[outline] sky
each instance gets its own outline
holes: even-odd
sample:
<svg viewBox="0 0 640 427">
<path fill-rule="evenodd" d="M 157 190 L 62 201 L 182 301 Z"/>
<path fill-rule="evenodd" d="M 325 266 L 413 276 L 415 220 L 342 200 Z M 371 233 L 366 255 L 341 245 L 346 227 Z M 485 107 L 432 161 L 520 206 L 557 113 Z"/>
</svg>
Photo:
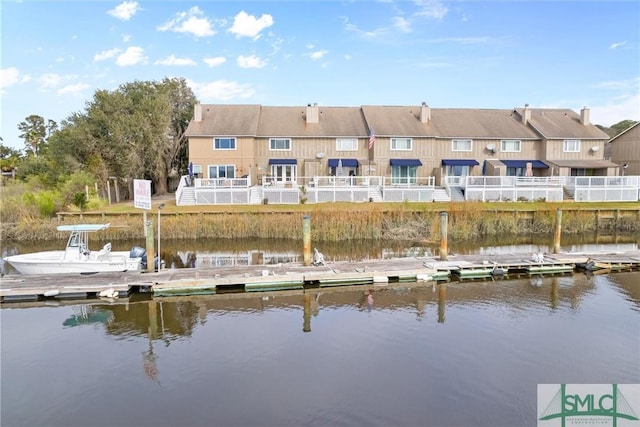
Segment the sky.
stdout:
<svg viewBox="0 0 640 427">
<path fill-rule="evenodd" d="M 2 0 L 0 4 L 1 25 L 0 100 L 2 144 L 15 148 L 24 148 L 17 125 L 32 113 L 60 123 L 75 113 L 83 113 L 97 90 L 114 90 L 127 82 L 185 78 L 200 102 L 215 104 L 259 104 L 271 106 L 304 106 L 313 102 L 321 106 L 420 105 L 423 101 L 433 108 L 489 108 L 508 109 L 528 104 L 534 108 L 591 108 L 591 123 L 609 126 L 625 119 L 640 120 L 640 3 L 636 0 L 613 1 L 577 0 L 533 1 L 353 0 L 205 1 Z"/>
</svg>

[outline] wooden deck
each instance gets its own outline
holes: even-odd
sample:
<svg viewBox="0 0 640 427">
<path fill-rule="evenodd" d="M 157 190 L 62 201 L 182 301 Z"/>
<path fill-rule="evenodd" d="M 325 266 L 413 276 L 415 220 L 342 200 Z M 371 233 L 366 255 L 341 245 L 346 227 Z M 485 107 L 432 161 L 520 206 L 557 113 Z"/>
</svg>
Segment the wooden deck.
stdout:
<svg viewBox="0 0 640 427">
<path fill-rule="evenodd" d="M 350 262 L 335 262 L 319 267 L 305 267 L 298 263 L 272 265 L 186 269 L 171 269 L 153 273 L 102 273 L 90 275 L 11 275 L 0 278 L 0 303 L 73 299 L 129 297 L 134 292 L 151 292 L 154 297 L 239 292 L 250 292 L 288 290 L 355 285 L 366 285 L 379 286 L 389 283 L 452 280 L 482 280 L 525 275 L 568 274 L 573 272 L 589 260 L 593 261 L 593 268 L 599 273 L 640 270 L 640 250 L 620 253 L 566 253 L 555 255 L 546 254 L 541 258 L 533 254 L 465 255 L 451 255 L 446 262 L 432 257 Z"/>
</svg>

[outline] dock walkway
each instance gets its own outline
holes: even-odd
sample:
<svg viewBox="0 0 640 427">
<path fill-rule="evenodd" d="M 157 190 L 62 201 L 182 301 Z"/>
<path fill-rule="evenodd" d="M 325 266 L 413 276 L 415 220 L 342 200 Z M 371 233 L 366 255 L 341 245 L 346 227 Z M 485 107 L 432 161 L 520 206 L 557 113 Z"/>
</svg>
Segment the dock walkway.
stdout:
<svg viewBox="0 0 640 427">
<path fill-rule="evenodd" d="M 317 267 L 291 263 L 272 265 L 254 265 L 235 267 L 168 269 L 152 273 L 135 272 L 103 273 L 88 275 L 8 275 L 0 278 L 0 303 L 57 299 L 115 298 L 128 296 L 134 292 L 151 292 L 154 297 L 207 294 L 231 292 L 249 292 L 300 289 L 363 284 L 382 285 L 389 283 L 430 281 L 471 280 L 529 275 L 566 274 L 582 269 L 589 269 L 596 273 L 640 270 L 640 250 L 615 253 L 512 254 L 480 255 L 450 255 L 445 262 L 434 257 L 400 258 L 386 260 L 340 261 Z"/>
</svg>

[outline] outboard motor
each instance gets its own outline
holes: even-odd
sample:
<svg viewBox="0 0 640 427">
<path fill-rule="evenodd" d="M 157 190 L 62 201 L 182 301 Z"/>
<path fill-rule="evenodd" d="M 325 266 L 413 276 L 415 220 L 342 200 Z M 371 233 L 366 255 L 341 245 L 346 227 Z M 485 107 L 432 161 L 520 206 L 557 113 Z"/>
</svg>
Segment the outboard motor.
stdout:
<svg viewBox="0 0 640 427">
<path fill-rule="evenodd" d="M 141 265 L 143 269 L 147 269 L 147 258 L 146 249 L 138 246 L 135 246 L 131 248 L 129 256 L 131 258 L 141 258 Z"/>
</svg>

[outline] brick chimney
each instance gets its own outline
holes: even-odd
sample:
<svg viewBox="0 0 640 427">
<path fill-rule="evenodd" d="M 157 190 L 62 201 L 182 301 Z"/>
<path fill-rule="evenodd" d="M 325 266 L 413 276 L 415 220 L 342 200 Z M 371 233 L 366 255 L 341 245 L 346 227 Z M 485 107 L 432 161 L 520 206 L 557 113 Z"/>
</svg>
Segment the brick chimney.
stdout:
<svg viewBox="0 0 640 427">
<path fill-rule="evenodd" d="M 423 123 L 427 123 L 430 121 L 431 117 L 431 113 L 430 108 L 426 103 L 427 102 L 422 102 L 420 113 L 420 121 Z"/>
<path fill-rule="evenodd" d="M 529 108 L 529 104 L 525 104 L 522 116 L 522 123 L 525 125 L 529 124 L 528 123 L 531 119 L 531 111 Z"/>
<path fill-rule="evenodd" d="M 314 123 L 319 123 L 319 109 L 316 102 L 315 104 L 314 102 L 313 106 L 310 104 L 307 105 L 306 112 L 306 122 L 307 124 Z"/>
<path fill-rule="evenodd" d="M 581 111 L 580 114 L 580 120 L 582 124 L 586 126 L 590 124 L 590 109 L 585 106 Z"/>
<path fill-rule="evenodd" d="M 200 104 L 195 104 L 194 107 L 194 119 L 192 119 L 196 122 L 201 122 L 202 120 L 202 105 Z"/>
</svg>

